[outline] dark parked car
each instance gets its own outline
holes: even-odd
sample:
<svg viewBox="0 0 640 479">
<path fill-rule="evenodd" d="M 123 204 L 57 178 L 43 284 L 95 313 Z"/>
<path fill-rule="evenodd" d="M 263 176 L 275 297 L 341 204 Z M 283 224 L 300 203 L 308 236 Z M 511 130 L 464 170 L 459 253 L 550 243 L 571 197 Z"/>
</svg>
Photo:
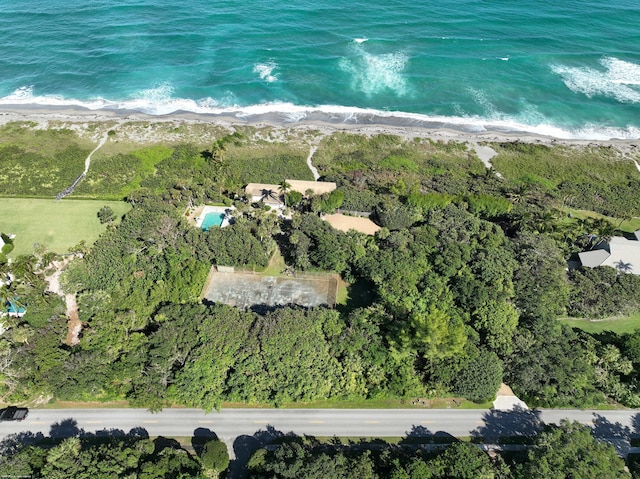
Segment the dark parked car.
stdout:
<svg viewBox="0 0 640 479">
<path fill-rule="evenodd" d="M 0 421 L 20 421 L 24 420 L 27 416 L 29 411 L 28 408 L 23 408 L 12 406 L 0 410 Z"/>
</svg>

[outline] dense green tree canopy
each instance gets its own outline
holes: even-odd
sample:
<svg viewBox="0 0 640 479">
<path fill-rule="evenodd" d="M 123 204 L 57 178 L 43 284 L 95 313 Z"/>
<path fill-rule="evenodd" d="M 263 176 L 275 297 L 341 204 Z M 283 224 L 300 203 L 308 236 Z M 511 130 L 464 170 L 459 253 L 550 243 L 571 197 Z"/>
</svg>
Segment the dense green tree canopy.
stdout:
<svg viewBox="0 0 640 479">
<path fill-rule="evenodd" d="M 553 425 L 537 436 L 534 447 L 529 451 L 527 461 L 517 471 L 516 476 L 529 479 L 544 478 L 558 479 L 584 477 L 603 478 L 630 478 L 631 476 L 625 469 L 624 461 L 617 455 L 614 448 L 610 445 L 597 441 L 591 434 L 590 427 L 577 423 L 564 420 L 557 426 Z"/>
</svg>

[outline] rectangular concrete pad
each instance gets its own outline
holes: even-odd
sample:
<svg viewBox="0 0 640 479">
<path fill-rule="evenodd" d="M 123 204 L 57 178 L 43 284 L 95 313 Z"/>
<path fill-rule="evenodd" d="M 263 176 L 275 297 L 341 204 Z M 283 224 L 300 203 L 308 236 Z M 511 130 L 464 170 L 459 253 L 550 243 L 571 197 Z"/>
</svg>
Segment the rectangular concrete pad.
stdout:
<svg viewBox="0 0 640 479">
<path fill-rule="evenodd" d="M 262 276 L 250 273 L 221 273 L 212 269 L 204 291 L 204 298 L 210 301 L 222 303 L 242 308 L 261 306 L 271 307 L 292 304 L 308 307 L 324 305 L 334 306 L 337 287 L 337 275 L 282 277 Z"/>
</svg>

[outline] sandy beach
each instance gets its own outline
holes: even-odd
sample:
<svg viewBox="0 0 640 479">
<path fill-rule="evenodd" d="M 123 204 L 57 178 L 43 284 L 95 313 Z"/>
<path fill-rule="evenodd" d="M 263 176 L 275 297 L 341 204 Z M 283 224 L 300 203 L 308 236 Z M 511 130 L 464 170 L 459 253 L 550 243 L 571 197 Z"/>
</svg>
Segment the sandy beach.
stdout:
<svg viewBox="0 0 640 479">
<path fill-rule="evenodd" d="M 297 137 L 316 138 L 342 131 L 365 135 L 388 134 L 397 135 L 408 139 L 427 138 L 434 140 L 467 142 L 473 145 L 495 142 L 521 142 L 553 145 L 600 146 L 615 148 L 622 152 L 640 158 L 640 139 L 567 139 L 524 132 L 502 131 L 498 129 L 486 129 L 482 131 L 470 131 L 468 126 L 442 123 L 425 124 L 407 119 L 391 118 L 389 123 L 368 123 L 371 119 L 366 117 L 353 119 L 348 122 L 337 119 L 318 119 L 311 115 L 296 121 L 274 112 L 245 116 L 202 114 L 187 112 L 177 112 L 167 115 L 148 115 L 140 112 L 121 110 L 90 110 L 83 107 L 27 105 L 3 105 L 0 109 L 0 125 L 12 122 L 36 122 L 40 128 L 69 128 L 78 132 L 81 136 L 100 137 L 105 129 L 117 129 L 123 138 L 141 144 L 184 140 L 184 132 L 180 132 L 180 126 L 198 125 L 231 131 L 241 127 L 272 130 L 278 133 L 268 135 L 272 141 L 284 140 L 291 136 Z M 190 131 L 189 140 L 208 142 L 217 135 L 214 129 L 202 128 L 195 133 Z M 103 123 L 105 128 L 96 128 L 95 123 Z"/>
</svg>

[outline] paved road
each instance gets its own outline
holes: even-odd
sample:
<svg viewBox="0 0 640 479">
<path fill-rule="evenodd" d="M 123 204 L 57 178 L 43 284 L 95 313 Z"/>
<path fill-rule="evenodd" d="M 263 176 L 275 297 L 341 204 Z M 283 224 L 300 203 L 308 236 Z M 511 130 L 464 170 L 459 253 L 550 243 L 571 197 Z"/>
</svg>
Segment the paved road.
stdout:
<svg viewBox="0 0 640 479">
<path fill-rule="evenodd" d="M 556 422 L 563 418 L 573 419 L 592 426 L 603 433 L 603 437 L 617 437 L 622 432 L 627 434 L 640 433 L 640 411 L 547 410 L 535 411 L 453 410 L 428 410 L 410 409 L 400 410 L 270 409 L 226 409 L 208 414 L 196 409 L 166 409 L 159 413 L 153 413 L 140 409 L 86 409 L 76 410 L 32 409 L 27 419 L 20 423 L 0 422 L 0 440 L 11 434 L 24 432 L 39 433 L 61 437 L 77 434 L 79 430 L 92 433 L 112 429 L 120 430 L 126 433 L 135 428 L 144 428 L 150 436 L 192 436 L 198 428 L 207 428 L 226 440 L 243 435 L 252 436 L 258 431 L 272 428 L 283 433 L 307 434 L 321 436 L 403 436 L 410 434 L 427 435 L 442 431 L 455 436 L 467 436 L 477 434 L 484 436 L 500 436 L 526 433 L 535 430 L 540 420 L 547 423 Z"/>
<path fill-rule="evenodd" d="M 153 436 L 216 436 L 227 444 L 232 461 L 227 478 L 242 479 L 246 476 L 246 463 L 252 453 L 276 437 L 287 434 L 325 436 L 356 436 L 381 437 L 414 435 L 423 436 L 446 434 L 457 436 L 480 435 L 489 443 L 501 436 L 511 436 L 531 433 L 540 428 L 542 422 L 555 423 L 566 417 L 592 426 L 597 436 L 612 442 L 622 456 L 629 451 L 629 436 L 640 435 L 640 411 L 543 410 L 539 411 L 520 410 L 510 411 L 484 410 L 426 410 L 414 409 L 396 410 L 230 409 L 208 414 L 196 409 L 168 409 L 156 414 L 140 409 L 102 409 L 58 410 L 32 409 L 26 420 L 20 423 L 0 422 L 0 441 L 21 433 L 20 442 L 27 443 L 42 436 L 67 437 L 83 434 L 103 434 L 116 435 L 133 434 Z"/>
</svg>

